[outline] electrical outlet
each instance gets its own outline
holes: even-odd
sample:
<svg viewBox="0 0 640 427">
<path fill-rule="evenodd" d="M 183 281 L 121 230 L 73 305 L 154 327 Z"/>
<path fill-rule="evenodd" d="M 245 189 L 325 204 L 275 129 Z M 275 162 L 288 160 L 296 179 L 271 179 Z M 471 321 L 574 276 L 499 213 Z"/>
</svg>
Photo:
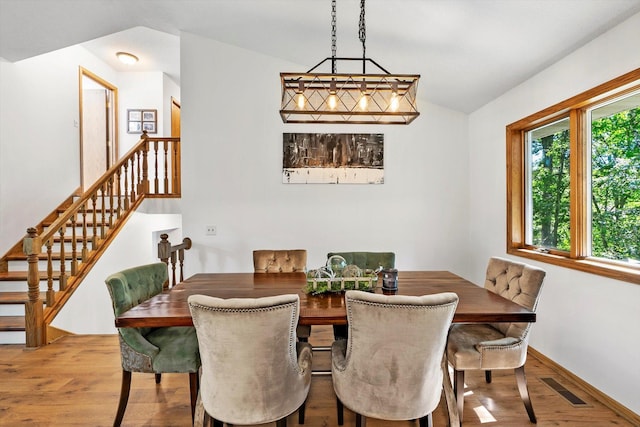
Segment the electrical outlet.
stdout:
<svg viewBox="0 0 640 427">
<path fill-rule="evenodd" d="M 210 225 L 206 227 L 206 235 L 216 235 L 217 233 L 217 227 L 214 225 Z"/>
</svg>

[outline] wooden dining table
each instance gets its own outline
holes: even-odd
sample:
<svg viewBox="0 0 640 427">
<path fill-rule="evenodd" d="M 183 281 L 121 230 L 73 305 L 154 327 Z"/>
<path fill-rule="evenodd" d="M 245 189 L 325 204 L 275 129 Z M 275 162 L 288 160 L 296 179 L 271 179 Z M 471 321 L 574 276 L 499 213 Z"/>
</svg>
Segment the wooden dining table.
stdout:
<svg viewBox="0 0 640 427">
<path fill-rule="evenodd" d="M 302 273 L 200 273 L 192 276 L 170 289 L 143 302 L 117 317 L 115 321 L 116 327 L 146 327 L 193 326 L 187 300 L 190 295 L 199 294 L 223 298 L 253 298 L 286 294 L 298 294 L 300 299 L 299 325 L 339 325 L 348 323 L 344 296 L 342 292 L 317 295 L 306 294 L 303 290 L 306 284 L 306 275 Z M 536 322 L 536 313 L 447 271 L 399 271 L 397 291 L 384 293 L 417 296 L 451 291 L 458 295 L 459 301 L 453 319 L 453 323 L 518 322 Z M 448 370 L 445 353 L 442 364 L 444 380 L 443 385 L 450 426 L 460 426 L 459 417 Z M 383 293 L 381 286 L 376 286 L 375 293 Z"/>
<path fill-rule="evenodd" d="M 317 295 L 305 294 L 306 277 L 304 273 L 197 273 L 165 292 L 157 295 L 143 302 L 117 317 L 115 323 L 116 327 L 148 327 L 189 326 L 193 325 L 187 301 L 189 295 L 200 294 L 224 298 L 253 298 L 286 294 L 298 294 L 300 298 L 299 324 L 304 325 L 338 325 L 347 323 L 346 311 L 343 293 L 332 293 Z M 418 296 L 443 292 L 453 292 L 458 294 L 459 300 L 453 323 L 502 322 L 536 322 L 536 313 L 470 282 L 448 271 L 400 271 L 398 275 L 398 287 L 397 294 Z M 374 292 L 382 293 L 381 285 Z"/>
</svg>

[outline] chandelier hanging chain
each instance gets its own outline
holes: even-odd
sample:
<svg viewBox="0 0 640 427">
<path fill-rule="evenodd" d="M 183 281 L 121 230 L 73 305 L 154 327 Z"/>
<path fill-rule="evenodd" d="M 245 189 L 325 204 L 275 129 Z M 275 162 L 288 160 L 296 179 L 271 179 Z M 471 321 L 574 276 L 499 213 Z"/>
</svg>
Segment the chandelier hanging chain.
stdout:
<svg viewBox="0 0 640 427">
<path fill-rule="evenodd" d="M 359 22 L 359 40 L 361 41 L 362 45 L 363 72 L 363 74 L 366 74 L 365 68 L 366 68 L 366 37 L 365 14 L 365 0 L 361 0 L 360 9 L 361 7 Z"/>
<path fill-rule="evenodd" d="M 332 5 L 331 14 L 331 41 L 332 63 L 332 74 L 336 74 L 336 56 L 337 50 L 336 43 L 337 45 L 336 26 L 337 15 L 336 12 L 336 0 L 332 0 L 331 7 Z"/>
</svg>

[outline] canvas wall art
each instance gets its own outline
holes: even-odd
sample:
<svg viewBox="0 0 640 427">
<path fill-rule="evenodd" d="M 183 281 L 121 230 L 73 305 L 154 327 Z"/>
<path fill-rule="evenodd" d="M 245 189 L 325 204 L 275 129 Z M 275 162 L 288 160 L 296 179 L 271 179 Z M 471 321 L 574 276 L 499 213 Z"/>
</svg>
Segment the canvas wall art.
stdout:
<svg viewBox="0 0 640 427">
<path fill-rule="evenodd" d="M 347 133 L 341 134 L 313 133 L 283 133 L 283 170 L 282 175 L 283 183 L 304 183 L 308 184 L 317 183 L 346 184 L 384 184 L 384 134 L 376 134 Z"/>
</svg>

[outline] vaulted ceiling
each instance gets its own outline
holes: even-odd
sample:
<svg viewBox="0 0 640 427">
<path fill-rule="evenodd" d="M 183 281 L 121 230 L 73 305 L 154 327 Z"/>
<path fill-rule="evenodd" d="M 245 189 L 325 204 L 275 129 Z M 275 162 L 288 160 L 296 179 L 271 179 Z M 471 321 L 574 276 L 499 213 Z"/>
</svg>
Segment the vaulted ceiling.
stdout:
<svg viewBox="0 0 640 427">
<path fill-rule="evenodd" d="M 471 112 L 537 73 L 640 11 L 640 0 L 367 0 L 366 5 L 366 54 L 392 73 L 421 73 L 419 96 L 436 104 L 462 112 Z M 13 62 L 80 43 L 114 68 L 124 70 L 115 60 L 115 51 L 125 50 L 138 55 L 141 60 L 134 69 L 144 71 L 163 71 L 179 83 L 179 34 L 184 31 L 300 64 L 300 68 L 285 71 L 305 71 L 331 54 L 331 0 L 0 0 L 0 59 Z M 358 57 L 362 55 L 362 47 L 358 38 L 359 0 L 337 0 L 337 56 Z"/>
</svg>

